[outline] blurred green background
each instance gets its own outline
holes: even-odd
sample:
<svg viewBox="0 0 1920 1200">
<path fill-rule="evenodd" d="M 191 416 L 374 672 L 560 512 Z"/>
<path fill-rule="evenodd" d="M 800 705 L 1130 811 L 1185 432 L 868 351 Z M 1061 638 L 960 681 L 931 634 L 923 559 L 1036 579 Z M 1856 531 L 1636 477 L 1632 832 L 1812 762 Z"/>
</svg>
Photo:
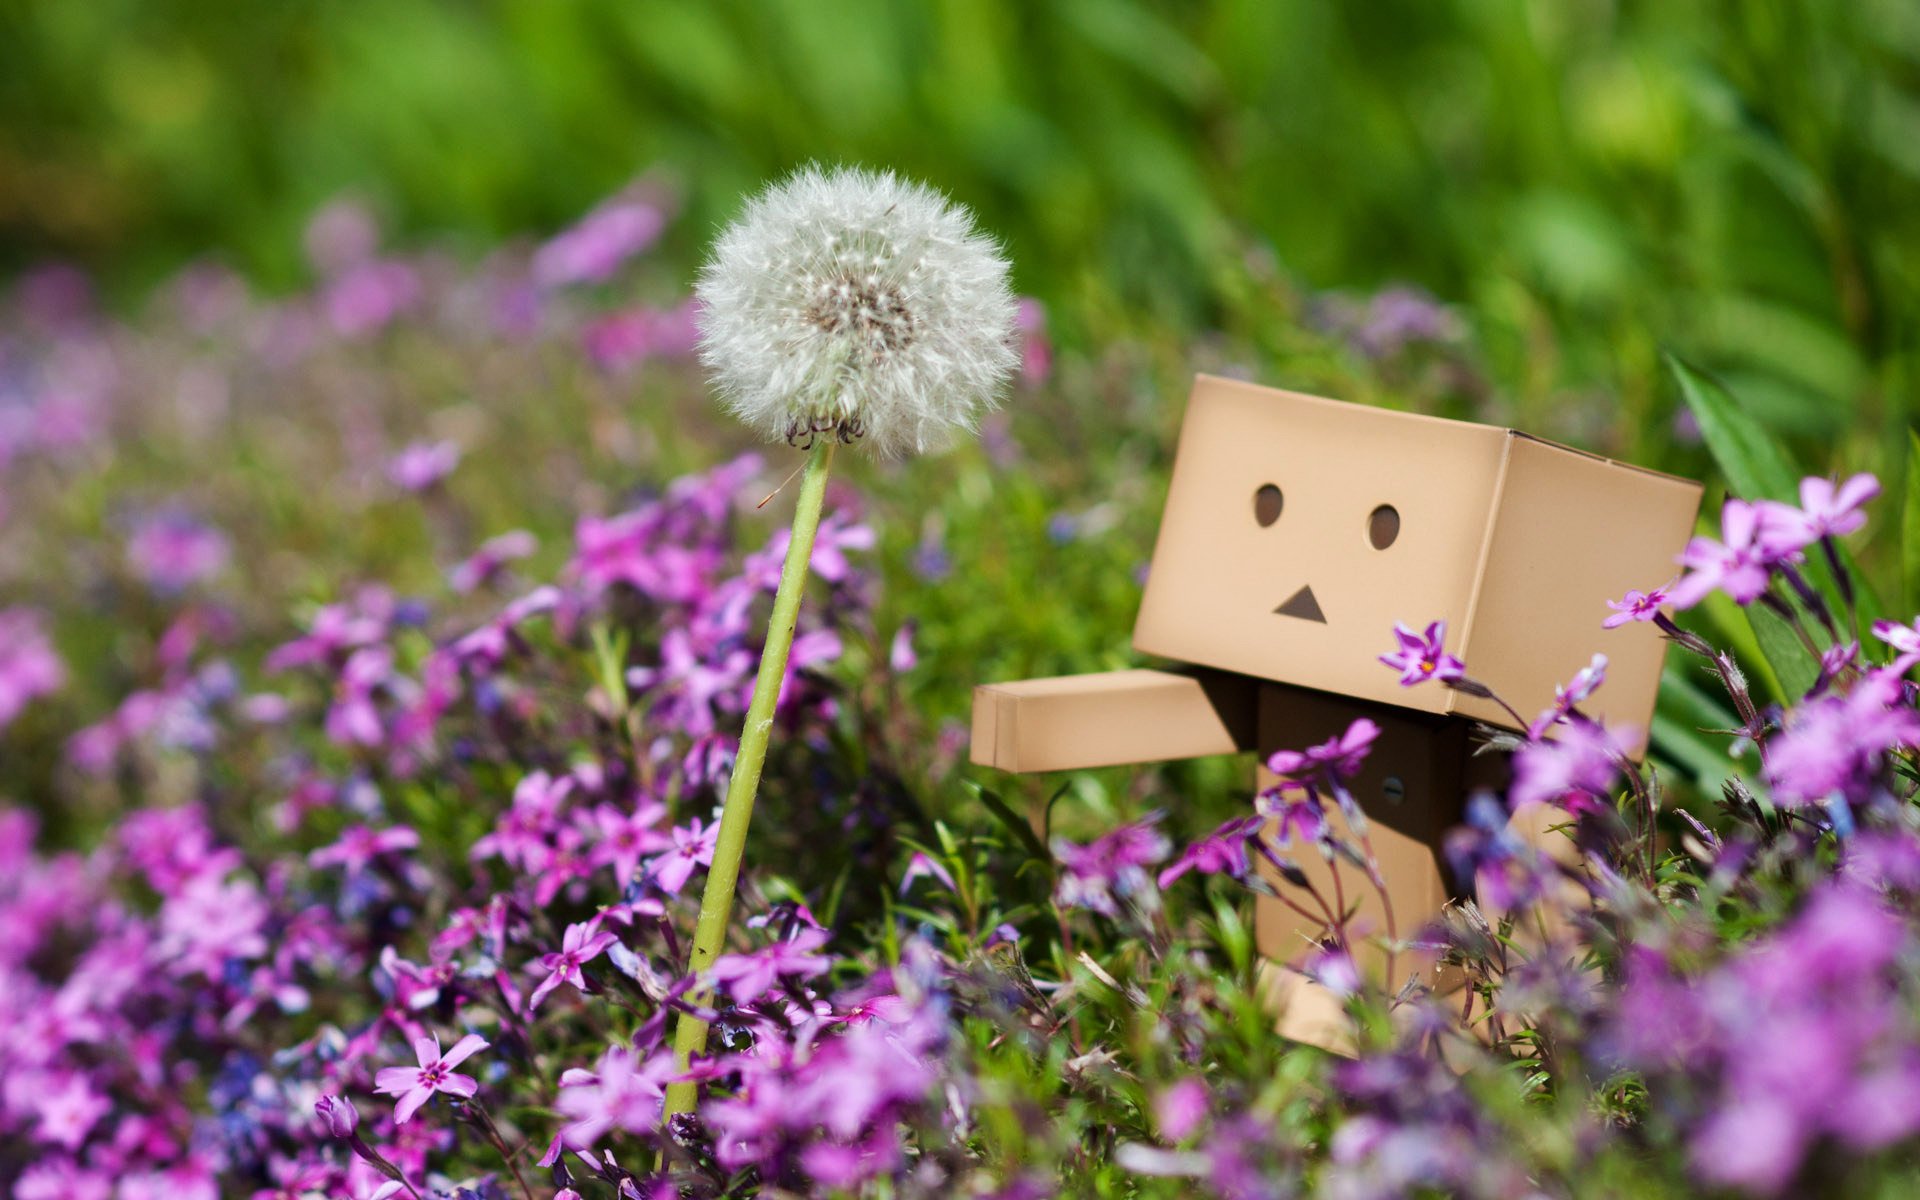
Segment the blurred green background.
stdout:
<svg viewBox="0 0 1920 1200">
<path fill-rule="evenodd" d="M 1764 421 L 1825 458 L 1836 440 L 1866 467 L 1909 418 L 1920 250 L 1920 6 L 1906 0 L 1788 3 L 1394 0 L 1349 5 L 1251 0 L 1198 4 L 1132 1 L 651 3 L 626 0 L 295 0 L 239 5 L 198 0 L 7 0 L 0 4 L 0 267 L 66 257 L 98 270 L 122 298 L 209 250 L 275 288 L 304 282 L 298 230 L 316 206 L 346 189 L 371 198 L 400 231 L 480 251 L 504 235 L 557 228 L 638 173 L 650 171 L 681 189 L 688 214 L 668 252 L 692 266 L 710 228 L 766 177 L 809 157 L 889 165 L 943 186 L 1009 241 L 1022 290 L 1046 300 L 1066 344 L 1220 329 L 1258 344 L 1282 318 L 1255 283 L 1269 272 L 1317 290 L 1415 282 L 1465 313 L 1512 419 L 1604 449 L 1665 462 L 1673 395 L 1658 354 L 1669 347 L 1717 371 Z"/>
</svg>

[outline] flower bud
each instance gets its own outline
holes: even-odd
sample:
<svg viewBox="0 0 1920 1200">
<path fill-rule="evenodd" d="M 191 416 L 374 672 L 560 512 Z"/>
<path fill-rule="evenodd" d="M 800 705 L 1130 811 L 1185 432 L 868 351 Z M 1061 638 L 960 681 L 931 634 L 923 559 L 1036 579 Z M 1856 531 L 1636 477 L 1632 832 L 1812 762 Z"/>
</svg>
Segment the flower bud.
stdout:
<svg viewBox="0 0 1920 1200">
<path fill-rule="evenodd" d="M 333 1137 L 344 1139 L 352 1137 L 357 1129 L 358 1119 L 357 1111 L 351 1101 L 346 1096 L 324 1095 L 315 1102 L 315 1110 Z"/>
</svg>

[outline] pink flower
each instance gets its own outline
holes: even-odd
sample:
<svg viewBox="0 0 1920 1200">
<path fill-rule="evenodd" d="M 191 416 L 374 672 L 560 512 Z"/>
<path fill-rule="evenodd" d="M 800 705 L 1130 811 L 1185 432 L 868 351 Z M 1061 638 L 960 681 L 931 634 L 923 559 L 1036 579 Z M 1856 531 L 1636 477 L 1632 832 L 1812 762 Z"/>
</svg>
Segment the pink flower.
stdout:
<svg viewBox="0 0 1920 1200">
<path fill-rule="evenodd" d="M 615 934 L 598 930 L 599 919 L 595 917 L 585 922 L 569 925 L 564 932 L 562 947 L 559 952 L 544 955 L 538 965 L 547 975 L 529 998 L 527 1009 L 529 1013 L 537 1009 L 544 998 L 564 982 L 584 991 L 587 983 L 580 969 L 619 940 Z"/>
<path fill-rule="evenodd" d="M 925 876 L 937 879 L 950 891 L 957 891 L 957 886 L 950 872 L 941 864 L 922 852 L 916 852 L 911 858 L 902 878 L 900 893 L 903 897 L 916 879 Z"/>
<path fill-rule="evenodd" d="M 449 573 L 449 584 L 454 591 L 461 593 L 471 592 L 493 580 L 509 563 L 533 554 L 538 544 L 534 535 L 524 530 L 513 530 L 484 542 L 473 555 L 455 566 Z"/>
<path fill-rule="evenodd" d="M 419 274 L 409 264 L 391 260 L 370 260 L 348 267 L 327 284 L 321 295 L 321 305 L 336 331 L 348 337 L 356 337 L 377 332 L 419 301 L 422 290 Z"/>
<path fill-rule="evenodd" d="M 556 828 L 560 811 L 575 785 L 570 775 L 555 779 L 547 771 L 530 772 L 516 786 L 510 807 L 500 818 L 494 830 L 478 839 L 469 853 L 474 860 L 496 855 L 511 866 L 528 872 L 548 854 L 549 840 Z"/>
<path fill-rule="evenodd" d="M 1351 779 L 1362 767 L 1373 743 L 1380 733 L 1379 725 L 1363 717 L 1354 720 L 1343 734 L 1302 752 L 1283 750 L 1275 752 L 1268 760 L 1268 769 L 1282 779 L 1305 780 L 1309 777 L 1322 775 L 1339 780 Z"/>
<path fill-rule="evenodd" d="M 1528 728 L 1528 736 L 1537 741 L 1547 728 L 1563 721 L 1572 710 L 1591 696 L 1604 682 L 1609 661 L 1605 655 L 1595 653 L 1587 667 L 1581 669 L 1567 685 L 1556 685 L 1555 704 L 1542 712 Z"/>
<path fill-rule="evenodd" d="M 228 540 L 221 532 L 181 511 L 167 510 L 147 515 L 138 521 L 127 543 L 127 557 L 135 573 L 152 588 L 163 593 L 179 592 L 221 571 L 231 557 Z"/>
<path fill-rule="evenodd" d="M 1199 1127 L 1206 1118 L 1208 1110 L 1208 1091 L 1203 1081 L 1189 1076 L 1160 1091 L 1154 1098 L 1155 1123 L 1161 1137 L 1167 1141 L 1177 1143 L 1183 1141 Z"/>
<path fill-rule="evenodd" d="M 1881 493 L 1881 485 L 1873 475 L 1861 472 L 1840 485 L 1825 477 L 1806 477 L 1800 483 L 1800 508 L 1773 501 L 1758 502 L 1764 513 L 1761 532 L 1761 541 L 1770 552 L 1780 557 L 1788 556 L 1823 538 L 1846 536 L 1862 528 L 1866 522 L 1863 506 Z"/>
<path fill-rule="evenodd" d="M 1400 685 L 1407 688 L 1429 680 L 1448 682 L 1465 677 L 1465 665 L 1460 659 L 1444 651 L 1445 621 L 1434 621 L 1428 625 L 1423 633 L 1417 634 L 1403 624 L 1396 624 L 1394 632 L 1399 645 L 1395 652 L 1380 656 L 1380 662 L 1401 671 Z"/>
<path fill-rule="evenodd" d="M 1836 794 L 1857 799 L 1870 790 L 1878 777 L 1886 750 L 1920 743 L 1920 716 L 1900 701 L 1903 688 L 1898 673 L 1890 669 L 1871 671 L 1844 695 L 1829 694 L 1802 703 L 1789 714 L 1784 730 L 1770 742 L 1766 768 L 1776 802 L 1785 807 L 1821 802 Z"/>
<path fill-rule="evenodd" d="M 35 1134 L 37 1140 L 62 1146 L 69 1150 L 77 1149 L 97 1122 L 111 1111 L 111 1103 L 90 1088 L 84 1076 L 76 1073 L 61 1076 L 58 1083 L 42 1090 L 35 1105 L 38 1118 Z"/>
<path fill-rule="evenodd" d="M 672 838 L 655 827 L 667 810 L 659 803 L 639 801 L 629 813 L 609 804 L 598 805 L 591 816 L 599 839 L 592 853 L 591 862 L 595 865 L 613 865 L 616 883 L 624 887 L 632 878 L 640 860 L 672 846 Z"/>
<path fill-rule="evenodd" d="M 654 881 L 666 892 L 677 895 L 684 886 L 696 867 L 711 864 L 718 836 L 718 823 L 703 827 L 699 818 L 694 818 L 688 826 L 674 828 L 671 832 L 673 847 L 653 860 L 652 867 Z"/>
<path fill-rule="evenodd" d="M 699 336 L 691 303 L 668 309 L 635 308 L 606 316 L 589 325 L 583 336 L 583 346 L 590 361 L 601 370 L 617 374 L 629 371 L 650 359 L 683 357 L 693 352 Z"/>
<path fill-rule="evenodd" d="M 335 701 L 326 715 L 325 726 L 328 737 L 339 745 L 378 746 L 384 741 L 385 732 L 375 700 L 376 694 L 393 675 L 394 653 L 389 647 L 382 645 L 363 648 L 354 652 L 343 666 L 337 687 Z"/>
<path fill-rule="evenodd" d="M 1045 310 L 1038 300 L 1030 297 L 1020 297 L 1016 312 L 1016 325 L 1021 347 L 1021 377 L 1023 382 L 1033 386 L 1043 385 L 1051 373 L 1053 352 L 1046 330 L 1047 323 Z"/>
<path fill-rule="evenodd" d="M 815 953 L 827 941 L 827 933 L 816 929 L 802 929 L 789 940 L 778 941 L 750 954 L 732 954 L 720 956 L 711 967 L 711 977 L 739 1004 L 750 1003 L 775 986 L 781 976 L 811 978 L 827 971 L 831 965 L 830 959 Z"/>
<path fill-rule="evenodd" d="M 1895 673 L 1903 675 L 1920 661 L 1920 617 L 1910 625 L 1903 626 L 1887 620 L 1876 620 L 1871 628 L 1874 635 L 1891 646 L 1897 653 L 1889 668 Z"/>
<path fill-rule="evenodd" d="M 419 1067 L 387 1067 L 377 1073 L 375 1090 L 379 1093 L 398 1097 L 395 1107 L 395 1124 L 405 1124 L 436 1091 L 464 1099 L 477 1094 L 477 1083 L 472 1077 L 453 1072 L 454 1068 L 474 1053 L 489 1046 L 488 1042 L 475 1033 L 464 1036 L 442 1057 L 437 1035 L 417 1037 L 413 1043 Z"/>
<path fill-rule="evenodd" d="M 460 446 L 450 441 L 431 442 L 417 442 L 407 446 L 389 462 L 387 470 L 389 479 L 397 486 L 409 492 L 424 492 L 444 480 L 457 466 L 461 457 Z"/>
<path fill-rule="evenodd" d="M 1667 603 L 1673 582 L 1647 592 L 1630 589 L 1620 601 L 1608 600 L 1606 604 L 1614 613 L 1602 621 L 1602 628 L 1615 628 L 1631 622 L 1652 622 L 1659 614 L 1661 607 Z"/>
<path fill-rule="evenodd" d="M 47 638 L 35 613 L 25 608 L 0 609 L 0 730 L 10 724 L 31 700 L 56 691 L 64 685 L 66 677 L 64 664 Z"/>
<path fill-rule="evenodd" d="M 532 263 L 534 280 L 545 287 L 605 281 L 629 259 L 651 246 L 665 226 L 665 214 L 655 205 L 625 198 L 600 206 L 569 229 L 548 241 L 537 250 Z"/>
<path fill-rule="evenodd" d="M 591 1147 L 598 1138 L 613 1128 L 634 1134 L 652 1131 L 659 1123 L 666 1083 L 677 1074 L 672 1055 L 662 1052 L 643 1062 L 635 1051 L 616 1047 L 608 1050 L 594 1073 L 572 1069 L 563 1074 L 556 1108 L 572 1120 L 561 1129 L 560 1138 L 567 1146 L 579 1149 Z"/>
<path fill-rule="evenodd" d="M 900 626 L 891 642 L 889 654 L 889 669 L 897 675 L 912 670 L 919 662 L 914 647 L 915 624 L 911 619 Z"/>
<path fill-rule="evenodd" d="M 1770 538 L 1763 535 L 1769 515 L 1761 506 L 1730 498 L 1722 508 L 1722 542 L 1704 537 L 1693 538 L 1677 561 L 1690 572 L 1671 589 L 1670 598 L 1676 609 L 1692 608 L 1715 590 L 1722 590 L 1738 604 L 1748 605 L 1765 593 L 1769 584 L 1769 568 L 1783 557 L 1770 544 Z"/>
<path fill-rule="evenodd" d="M 1264 820 L 1259 815 L 1233 819 L 1221 825 L 1212 833 L 1194 842 L 1170 865 L 1161 871 L 1157 879 L 1158 886 L 1164 889 L 1187 872 L 1196 870 L 1204 874 L 1224 873 L 1235 879 L 1243 878 L 1250 867 L 1246 842 L 1257 833 Z"/>
<path fill-rule="evenodd" d="M 1607 797 L 1618 774 L 1622 751 L 1609 733 L 1595 722 L 1578 720 L 1565 727 L 1554 741 L 1533 741 L 1516 751 L 1509 805 L 1516 811 L 1535 803 L 1551 800 L 1573 812 Z"/>
<path fill-rule="evenodd" d="M 317 868 L 337 865 L 344 866 L 348 876 L 355 876 L 366 870 L 374 860 L 382 855 L 415 848 L 419 843 L 419 835 L 409 827 L 399 826 L 377 831 L 363 823 L 348 828 L 335 843 L 315 850 L 308 857 L 309 865 Z"/>
</svg>

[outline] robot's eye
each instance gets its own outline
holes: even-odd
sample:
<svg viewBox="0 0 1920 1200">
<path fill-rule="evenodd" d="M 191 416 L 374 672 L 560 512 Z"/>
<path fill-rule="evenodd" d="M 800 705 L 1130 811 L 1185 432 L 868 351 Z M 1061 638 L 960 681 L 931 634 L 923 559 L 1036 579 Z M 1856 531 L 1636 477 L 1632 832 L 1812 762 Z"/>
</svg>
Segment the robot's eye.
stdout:
<svg viewBox="0 0 1920 1200">
<path fill-rule="evenodd" d="M 1400 517 L 1396 509 L 1390 505 L 1382 505 L 1375 508 L 1369 516 L 1368 525 L 1368 538 L 1374 549 L 1383 550 L 1394 544 L 1400 530 Z"/>
<path fill-rule="evenodd" d="M 1271 526 L 1280 517 L 1283 507 L 1283 494 L 1278 486 L 1268 483 L 1259 487 L 1254 494 L 1254 516 L 1261 527 Z"/>
</svg>

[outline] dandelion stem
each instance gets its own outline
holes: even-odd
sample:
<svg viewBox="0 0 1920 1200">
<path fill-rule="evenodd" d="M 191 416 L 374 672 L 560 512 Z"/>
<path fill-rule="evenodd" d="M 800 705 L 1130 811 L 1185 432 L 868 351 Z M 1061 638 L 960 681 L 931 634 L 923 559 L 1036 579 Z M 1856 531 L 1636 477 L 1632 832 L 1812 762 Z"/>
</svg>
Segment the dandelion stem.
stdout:
<svg viewBox="0 0 1920 1200">
<path fill-rule="evenodd" d="M 722 813 L 714 853 L 706 881 L 689 960 L 688 975 L 696 975 L 708 969 L 719 955 L 727 934 L 748 829 L 765 758 L 777 700 L 785 676 L 801 598 L 809 567 L 836 440 L 820 437 L 810 451 L 798 495 L 791 537 L 775 597 L 766 641 Z M 709 1024 L 685 1011 L 679 1017 L 675 1040 L 676 1060 L 681 1073 L 689 1067 L 693 1055 L 705 1050 Z M 691 1081 L 669 1084 L 662 1118 L 693 1111 L 698 1086 Z M 698 988 L 688 998 L 703 1007 L 705 998 Z"/>
</svg>

